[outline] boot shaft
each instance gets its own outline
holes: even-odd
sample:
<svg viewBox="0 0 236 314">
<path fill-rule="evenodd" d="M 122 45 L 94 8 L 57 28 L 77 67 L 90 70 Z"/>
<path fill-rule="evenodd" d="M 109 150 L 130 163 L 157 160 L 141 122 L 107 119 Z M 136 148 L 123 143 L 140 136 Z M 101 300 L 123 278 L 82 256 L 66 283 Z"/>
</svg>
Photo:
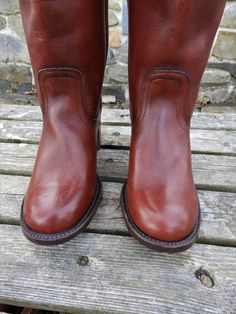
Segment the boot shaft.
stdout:
<svg viewBox="0 0 236 314">
<path fill-rule="evenodd" d="M 143 82 L 150 71 L 154 69 L 180 71 L 189 77 L 190 84 L 189 97 L 189 109 L 188 120 L 192 113 L 198 92 L 200 81 L 209 56 L 213 40 L 223 12 L 225 4 L 225 0 L 208 1 L 202 0 L 158 0 L 156 1 L 128 0 L 129 16 L 129 72 L 130 94 L 133 117 L 134 120 L 138 114 L 139 107 L 141 106 L 140 101 L 141 90 L 143 89 Z"/>
<path fill-rule="evenodd" d="M 34 0 L 32 1 L 20 0 L 20 5 L 23 23 L 27 42 L 35 79 L 36 87 L 40 96 L 42 93 L 39 86 L 38 77 L 39 71 L 46 68 L 69 68 L 79 70 L 83 76 L 87 110 L 89 115 L 92 117 L 96 116 L 98 103 L 100 97 L 105 66 L 106 62 L 107 44 L 107 0 L 96 0 L 76 1 L 72 0 L 44 1 Z M 40 98 L 41 104 L 44 100 Z"/>
</svg>

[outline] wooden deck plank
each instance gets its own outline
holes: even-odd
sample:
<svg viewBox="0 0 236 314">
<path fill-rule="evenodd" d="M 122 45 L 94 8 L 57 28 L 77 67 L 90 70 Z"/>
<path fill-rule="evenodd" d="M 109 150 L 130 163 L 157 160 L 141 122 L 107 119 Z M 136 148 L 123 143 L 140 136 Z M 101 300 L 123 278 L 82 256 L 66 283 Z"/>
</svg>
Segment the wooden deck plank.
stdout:
<svg viewBox="0 0 236 314">
<path fill-rule="evenodd" d="M 191 131 L 191 136 L 192 152 L 223 154 L 236 154 L 236 144 L 235 140 L 236 136 L 236 131 L 212 130 L 199 130 L 195 129 Z M 0 141 L 34 143 L 38 143 L 43 123 L 39 122 L 8 120 L 2 120 L 0 124 Z M 120 146 L 128 148 L 130 143 L 130 134 L 131 130 L 129 126 L 116 126 L 102 125 L 102 146 Z"/>
<path fill-rule="evenodd" d="M 235 209 L 236 205 L 236 194 L 233 193 L 206 191 L 199 190 L 198 192 L 202 216 L 202 222 L 200 231 L 199 242 L 215 244 L 236 246 L 236 213 Z M 113 182 L 103 182 L 103 200 L 96 215 L 88 227 L 89 232 L 94 232 L 114 234 L 129 234 L 125 225 L 119 205 L 119 200 L 122 184 Z M 11 224 L 19 224 L 19 215 L 24 193 L 25 193 L 29 180 L 29 177 L 21 176 L 0 175 L 1 188 L 0 193 L 0 204 L 2 204 L 0 208 L 0 223 Z"/>
<path fill-rule="evenodd" d="M 193 154 L 192 157 L 195 182 L 200 189 L 221 191 L 236 192 L 236 158 L 229 156 L 211 155 Z M 0 143 L 1 158 L 0 169 L 0 173 L 8 174 L 31 175 L 31 173 L 37 149 L 37 145 L 34 144 Z M 103 149 L 98 152 L 98 171 L 103 178 L 107 181 L 123 181 L 127 176 L 129 152 L 130 151 L 113 149 Z"/>
<path fill-rule="evenodd" d="M 195 313 L 234 314 L 236 307 L 236 269 L 234 265 L 236 249 L 207 245 L 196 244 L 193 248 L 186 252 L 173 255 L 157 253 L 138 244 L 134 239 L 129 237 L 93 234 L 85 233 L 65 244 L 54 247 L 42 247 L 31 244 L 23 237 L 18 226 L 0 225 L 0 236 L 1 240 L 0 255 L 0 303 L 16 304 L 74 313 L 122 313 L 149 314 L 184 313 L 188 314 Z M 204 277 L 205 286 L 194 275 L 201 267 L 210 273 Z M 82 267 L 78 262 L 81 256 L 88 256 L 88 264 Z M 210 288 L 213 279 L 215 284 Z"/>
<path fill-rule="evenodd" d="M 194 112 L 191 125 L 191 129 L 199 129 L 236 130 L 236 114 L 232 113 L 223 114 L 213 113 L 200 113 Z M 39 106 L 26 105 L 22 105 L 0 104 L 0 119 L 18 120 L 27 121 L 41 121 L 42 117 L 41 112 Z M 122 125 L 126 126 L 130 125 L 130 115 L 129 110 L 125 109 L 110 109 L 104 108 L 102 111 L 102 124 L 117 125 Z"/>
<path fill-rule="evenodd" d="M 236 190 L 236 150 L 236 114 L 193 113 L 191 137 L 193 156 L 193 170 L 196 183 L 199 189 L 198 193 L 202 212 L 202 222 L 198 244 L 185 253 L 170 255 L 156 253 L 140 245 L 130 236 L 124 223 L 119 204 L 119 197 L 122 184 L 127 175 L 130 134 L 130 118 L 128 109 L 104 109 L 102 116 L 102 147 L 120 147 L 124 149 L 101 149 L 98 154 L 98 170 L 103 179 L 104 191 L 104 198 L 94 219 L 83 234 L 66 244 L 51 248 L 35 246 L 23 238 L 19 225 L 19 215 L 21 204 L 33 166 L 42 125 L 40 109 L 36 106 L 7 104 L 0 106 L 0 141 L 21 143 L 0 143 L 1 156 L 0 177 L 0 302 L 55 310 L 72 313 L 161 313 L 206 313 L 236 313 L 236 303 L 233 298 L 236 293 L 236 271 L 234 266 L 236 239 Z M 195 272 L 201 267 L 209 272 L 215 283 L 213 288 L 208 288 L 195 278 Z M 78 264 L 78 258 L 84 255 L 88 256 L 89 264 L 83 267 Z M 210 282 L 208 276 L 205 285 Z"/>
</svg>

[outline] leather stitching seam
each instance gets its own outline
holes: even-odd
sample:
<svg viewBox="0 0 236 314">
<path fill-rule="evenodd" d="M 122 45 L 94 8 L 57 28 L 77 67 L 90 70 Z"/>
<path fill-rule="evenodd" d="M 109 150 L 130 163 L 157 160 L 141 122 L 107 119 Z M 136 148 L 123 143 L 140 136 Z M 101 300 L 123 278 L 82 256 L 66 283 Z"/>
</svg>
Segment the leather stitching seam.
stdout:
<svg viewBox="0 0 236 314">
<path fill-rule="evenodd" d="M 48 94 L 45 85 L 46 81 L 53 78 L 58 79 L 72 80 L 74 88 L 76 101 L 76 110 L 80 119 L 84 124 L 85 122 L 79 112 L 79 107 L 78 96 L 76 92 L 76 81 L 78 77 L 75 72 L 71 72 L 76 70 L 71 70 L 66 71 L 59 68 L 53 68 L 51 69 L 42 69 L 39 73 L 39 84 L 41 87 L 43 91 L 43 96 L 45 96 L 46 100 L 46 104 L 42 103 L 42 109 L 44 118 L 45 116 L 44 122 L 45 128 L 47 124 L 48 114 L 48 105 L 49 101 L 48 98 Z M 83 88 L 81 88 L 82 94 L 82 105 L 84 101 L 83 92 Z M 80 71 L 77 70 L 76 71 L 78 75 L 79 73 L 81 80 L 82 78 Z M 48 73 L 46 77 L 41 78 L 41 75 L 46 74 L 44 73 Z M 55 71 L 55 72 L 52 71 L 56 70 Z"/>
<path fill-rule="evenodd" d="M 180 75 L 180 76 L 185 78 L 187 83 L 187 92 L 185 98 L 183 111 L 186 110 L 186 106 L 188 109 L 189 101 L 189 92 L 190 88 L 191 78 L 187 73 L 181 70 L 177 69 L 166 69 L 154 68 L 147 72 L 142 83 L 140 95 L 140 100 L 141 105 L 144 101 L 145 94 L 146 92 L 146 100 L 144 105 L 144 109 L 143 111 L 143 106 L 138 105 L 138 111 L 137 116 L 133 124 L 134 128 L 138 121 L 142 121 L 146 113 L 146 110 L 147 104 L 149 100 L 149 89 L 151 84 L 155 79 L 159 79 L 157 74 L 168 74 L 166 75 L 173 74 Z M 188 131 L 188 130 L 181 125 L 179 121 L 179 108 L 176 108 L 176 116 L 178 123 L 183 130 L 184 130 L 187 135 Z M 184 117 L 184 112 L 181 113 L 182 117 L 185 122 L 189 127 L 189 125 Z M 173 78 L 169 79 L 170 80 L 174 80 L 178 82 L 180 82 L 178 80 Z M 178 103 L 176 107 L 179 107 Z"/>
</svg>

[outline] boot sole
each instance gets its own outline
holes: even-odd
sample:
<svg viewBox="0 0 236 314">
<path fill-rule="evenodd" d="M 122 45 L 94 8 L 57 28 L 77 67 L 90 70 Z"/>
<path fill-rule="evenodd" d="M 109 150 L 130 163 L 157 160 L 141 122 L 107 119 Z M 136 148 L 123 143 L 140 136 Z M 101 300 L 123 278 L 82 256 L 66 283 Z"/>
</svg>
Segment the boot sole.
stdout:
<svg viewBox="0 0 236 314">
<path fill-rule="evenodd" d="M 22 204 L 21 211 L 20 222 L 23 233 L 28 240 L 36 244 L 43 245 L 55 245 L 64 243 L 70 240 L 76 236 L 84 230 L 90 222 L 94 216 L 99 206 L 100 202 L 102 198 L 102 183 L 99 177 L 97 175 L 97 184 L 96 191 L 88 210 L 87 211 L 84 216 L 80 219 L 78 223 L 71 228 L 61 232 L 51 234 L 35 232 L 25 222 L 23 213 L 23 209 L 24 199 Z"/>
<path fill-rule="evenodd" d="M 170 242 L 172 241 L 164 241 L 156 239 L 147 235 L 136 225 L 131 216 L 128 209 L 127 202 L 126 181 L 122 188 L 120 202 L 124 219 L 128 229 L 135 238 L 142 244 L 156 251 L 170 253 L 175 253 L 179 252 L 184 251 L 191 247 L 197 239 L 199 231 L 201 217 L 200 216 L 200 207 L 198 204 L 198 215 L 197 220 L 194 227 L 192 231 L 188 236 L 181 240 Z"/>
</svg>

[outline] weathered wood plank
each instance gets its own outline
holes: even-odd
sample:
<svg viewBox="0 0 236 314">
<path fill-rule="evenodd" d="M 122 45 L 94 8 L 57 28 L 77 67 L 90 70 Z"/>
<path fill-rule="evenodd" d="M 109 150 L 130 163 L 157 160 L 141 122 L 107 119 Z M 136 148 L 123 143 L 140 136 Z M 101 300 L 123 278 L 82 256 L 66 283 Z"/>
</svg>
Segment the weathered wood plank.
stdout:
<svg viewBox="0 0 236 314">
<path fill-rule="evenodd" d="M 0 104 L 0 119 L 4 119 L 28 121 L 41 121 L 42 119 L 41 111 L 39 106 L 27 105 L 4 104 Z"/>
<path fill-rule="evenodd" d="M 29 106 L 27 105 L 39 106 L 39 103 L 38 98 L 35 93 L 35 89 L 34 92 L 32 89 L 31 93 L 13 93 L 15 94 L 9 93 L 0 93 L 0 104 L 3 105 L 24 105 Z M 112 95 L 102 95 L 102 103 L 103 107 L 111 108 L 109 107 L 119 108 L 120 104 L 120 101 L 117 102 L 116 97 Z M 128 106 L 128 102 L 127 104 L 124 106 Z"/>
<path fill-rule="evenodd" d="M 199 190 L 198 192 L 202 215 L 202 222 L 200 231 L 199 242 L 215 244 L 236 246 L 236 213 L 235 209 L 236 205 L 236 194 L 232 193 L 205 191 Z M 96 215 L 90 224 L 87 230 L 101 233 L 120 234 L 128 234 L 122 215 L 119 204 L 120 193 L 122 185 L 121 183 L 109 182 L 103 182 L 103 200 Z M 13 224 L 19 224 L 19 215 L 24 192 L 25 192 L 28 184 L 29 177 L 19 176 L 0 175 L 1 188 L 0 193 L 0 204 L 2 204 L 0 208 L 0 223 Z"/>
<path fill-rule="evenodd" d="M 236 158 L 230 156 L 210 155 L 192 154 L 193 166 L 193 171 L 196 184 L 201 189 L 236 192 Z M 0 143 L 1 158 L 0 169 L 0 173 L 8 174 L 31 175 L 31 173 L 37 149 L 37 145 L 34 144 Z M 112 149 L 103 149 L 98 152 L 98 170 L 100 174 L 105 180 L 114 181 L 123 181 L 127 175 L 129 151 Z"/>
<path fill-rule="evenodd" d="M 122 313 L 149 314 L 184 313 L 188 314 L 195 313 L 234 314 L 236 307 L 236 269 L 234 265 L 236 249 L 207 245 L 197 244 L 187 252 L 173 255 L 156 253 L 138 244 L 134 239 L 129 237 L 93 234 L 84 233 L 75 239 L 63 245 L 52 247 L 39 247 L 28 242 L 22 235 L 19 226 L 1 225 L 0 230 L 1 245 L 0 250 L 0 302 L 41 308 L 76 313 Z M 204 285 L 197 279 L 195 273 L 201 267 L 210 274 L 204 276 Z M 79 261 L 82 256 L 88 257 L 88 263 L 84 266 L 79 265 Z M 215 285 L 210 288 L 214 279 Z"/>
<path fill-rule="evenodd" d="M 235 140 L 236 136 L 236 131 L 208 130 L 191 130 L 191 135 L 192 151 L 195 152 L 207 153 L 226 154 L 236 154 L 236 144 Z M 41 122 L 2 120 L 0 124 L 0 140 L 3 141 L 32 143 L 38 143 L 41 131 L 42 124 Z M 129 126 L 116 126 L 102 125 L 102 145 L 107 146 L 120 146 L 128 148 L 130 143 L 130 134 L 131 130 Z"/>
<path fill-rule="evenodd" d="M 191 129 L 211 129 L 236 130 L 236 114 L 232 113 L 228 114 L 208 113 L 200 113 L 194 112 L 191 125 Z M 26 105 L 22 105 L 0 104 L 0 119 L 18 120 L 27 121 L 41 121 L 42 117 L 41 112 L 39 106 Z M 121 125 L 125 126 L 130 125 L 130 115 L 129 110 L 125 109 L 110 109 L 104 108 L 102 111 L 102 124 L 117 125 Z"/>
</svg>

